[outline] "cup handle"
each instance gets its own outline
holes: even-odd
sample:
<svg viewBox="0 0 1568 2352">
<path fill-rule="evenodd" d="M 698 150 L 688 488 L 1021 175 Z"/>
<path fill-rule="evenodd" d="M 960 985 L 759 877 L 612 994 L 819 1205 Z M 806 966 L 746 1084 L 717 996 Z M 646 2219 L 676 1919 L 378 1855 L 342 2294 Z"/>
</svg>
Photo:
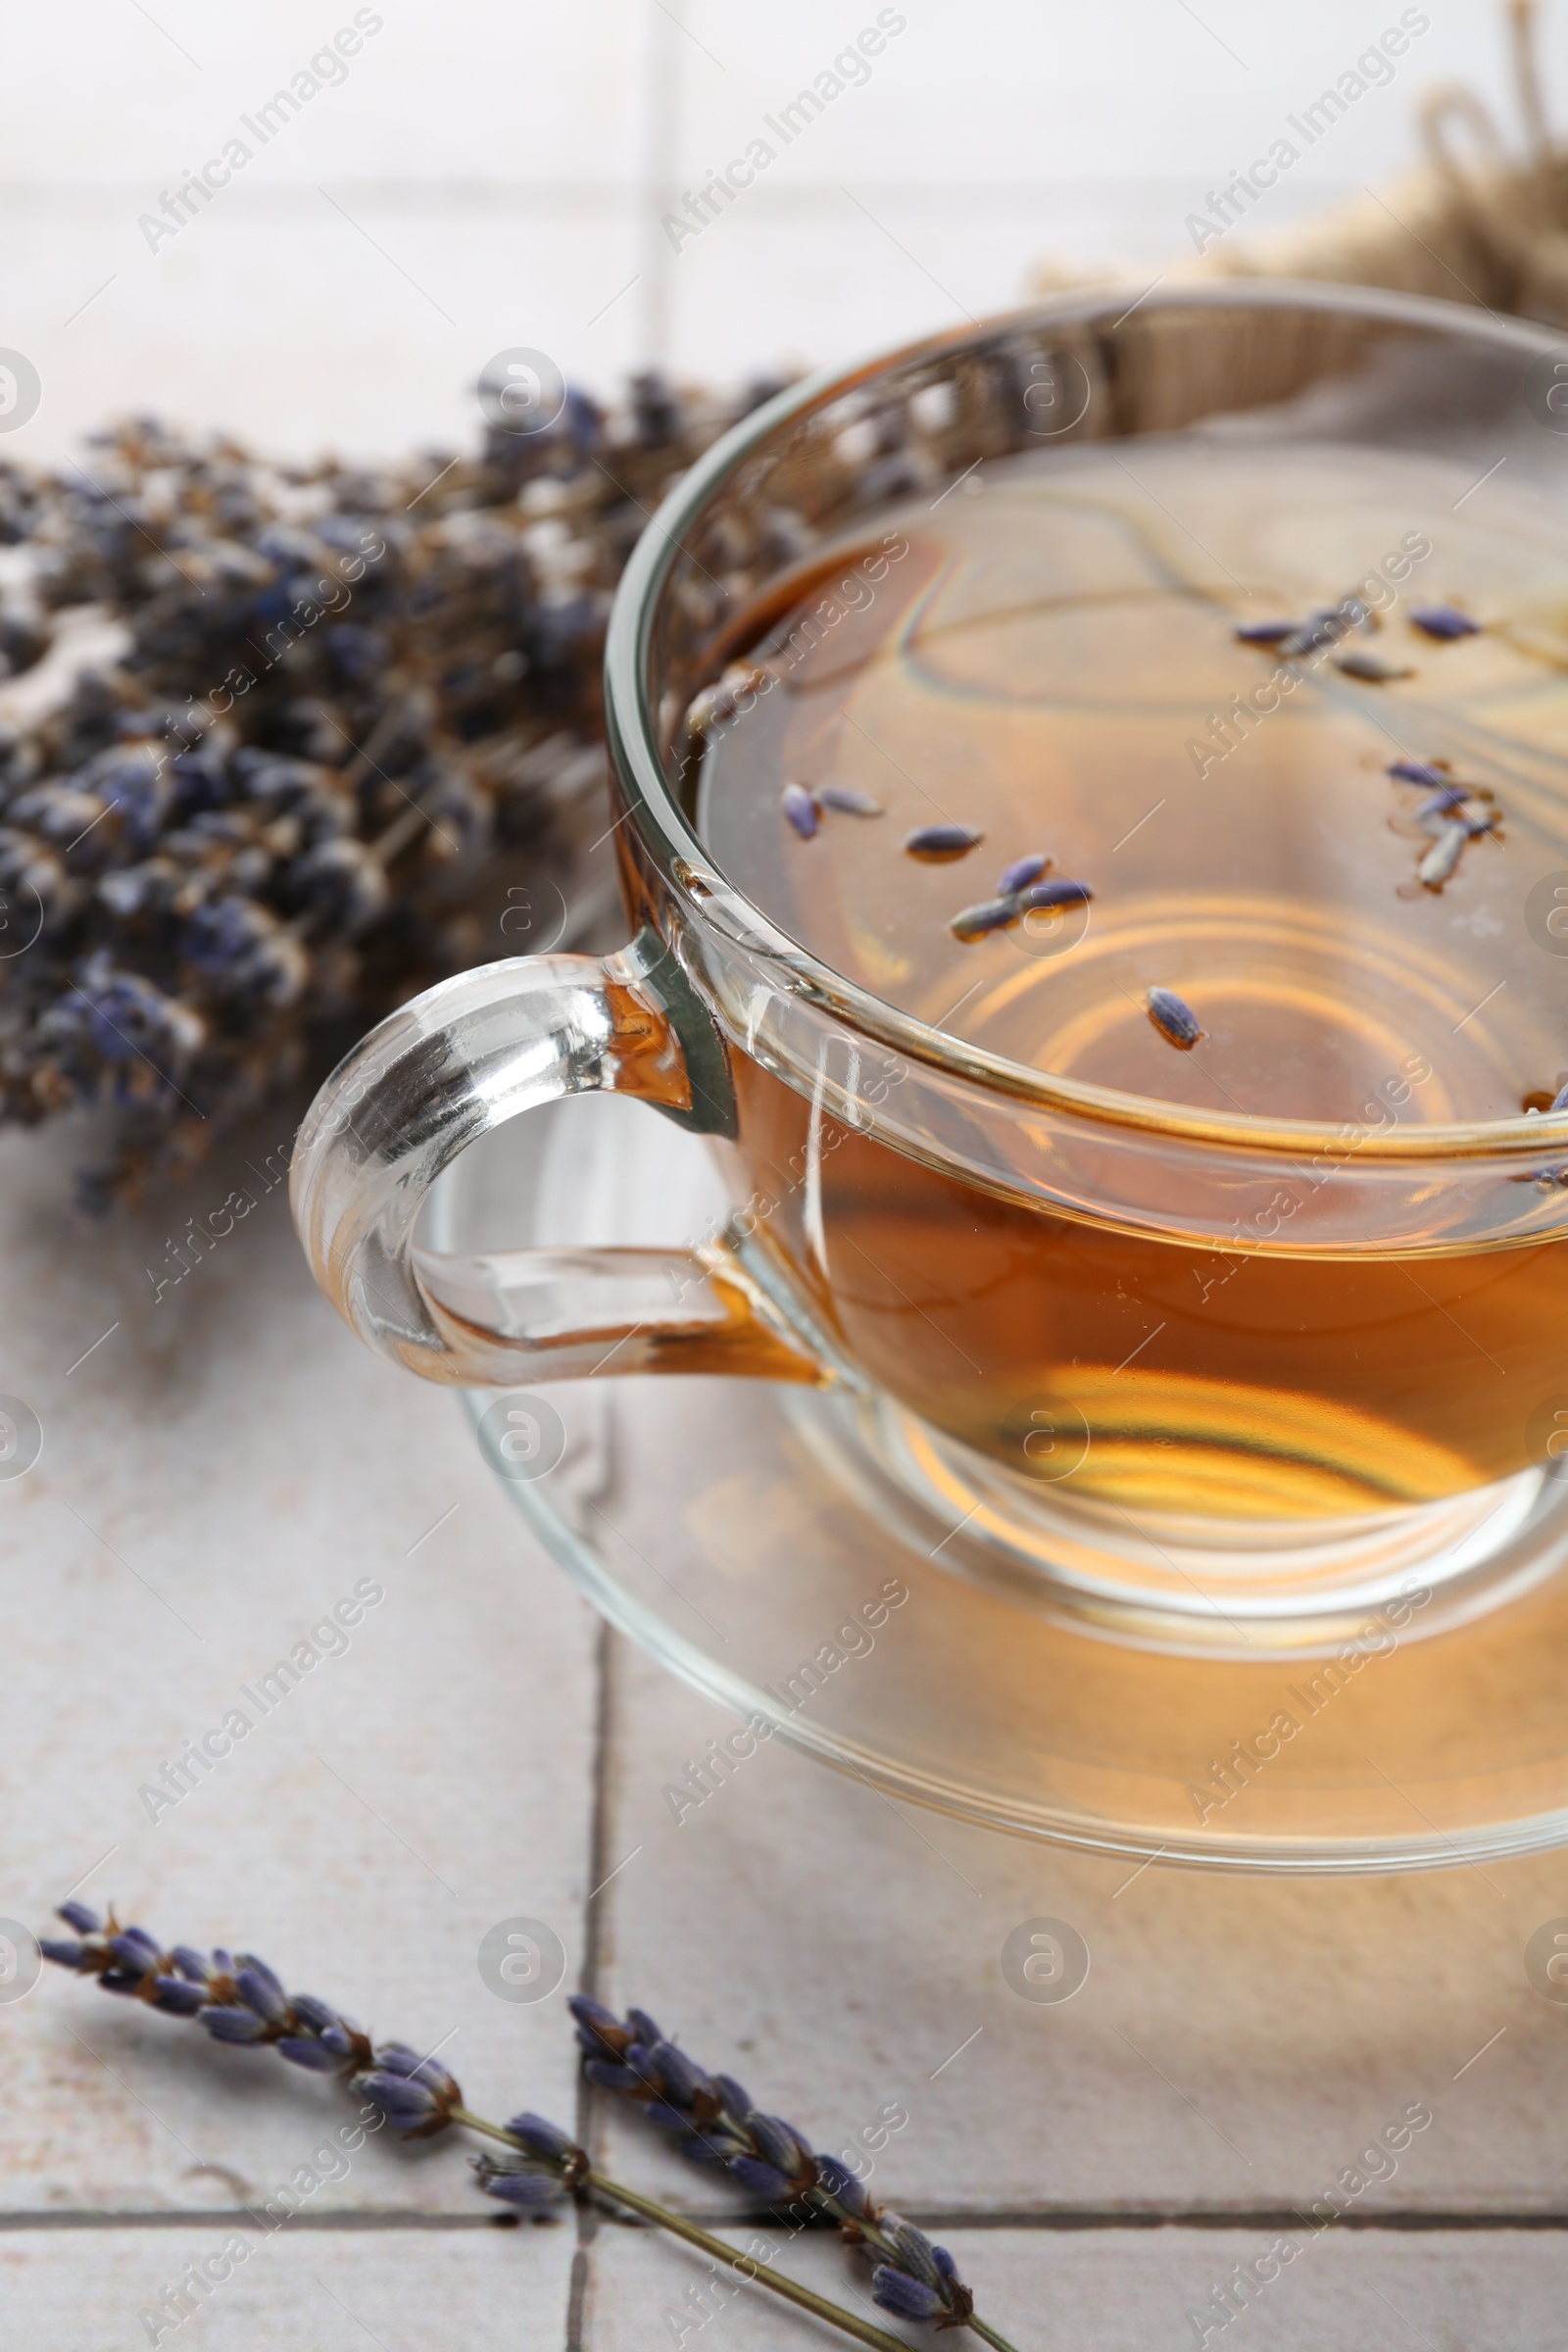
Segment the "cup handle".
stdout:
<svg viewBox="0 0 1568 2352">
<path fill-rule="evenodd" d="M 298 1135 L 289 1180 L 294 1220 L 317 1282 L 368 1347 L 437 1383 L 506 1387 L 608 1373 L 693 1372 L 823 1384 L 834 1376 L 812 1333 L 736 1232 L 672 1250 L 537 1248 L 471 1257 L 433 1252 L 413 1240 L 419 1210 L 434 1180 L 470 1143 L 531 1107 L 579 1093 L 612 1092 L 638 1097 L 696 1132 L 734 1135 L 735 1108 L 723 1041 L 673 954 L 651 929 L 610 958 L 558 953 L 492 963 L 442 982 L 389 1016 L 346 1057 L 317 1095 Z"/>
</svg>

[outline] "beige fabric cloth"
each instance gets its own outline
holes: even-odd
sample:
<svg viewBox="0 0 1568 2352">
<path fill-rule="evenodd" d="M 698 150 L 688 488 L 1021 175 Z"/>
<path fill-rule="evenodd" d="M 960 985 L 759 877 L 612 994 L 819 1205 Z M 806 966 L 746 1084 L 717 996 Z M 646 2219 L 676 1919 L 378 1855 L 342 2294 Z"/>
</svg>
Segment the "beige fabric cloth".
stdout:
<svg viewBox="0 0 1568 2352">
<path fill-rule="evenodd" d="M 1166 277 L 1268 276 L 1355 282 L 1481 305 L 1558 324 L 1568 324 L 1568 150 L 1554 146 L 1547 129 L 1537 66 L 1534 0 L 1508 0 L 1505 12 L 1522 131 L 1520 148 L 1512 151 L 1493 117 L 1469 88 L 1453 85 L 1431 92 L 1419 108 L 1424 162 L 1395 182 L 1273 237 L 1226 236 L 1223 244 L 1173 265 Z M 1061 286 L 1061 272 L 1043 268 L 1036 282 L 1042 293 Z"/>
</svg>

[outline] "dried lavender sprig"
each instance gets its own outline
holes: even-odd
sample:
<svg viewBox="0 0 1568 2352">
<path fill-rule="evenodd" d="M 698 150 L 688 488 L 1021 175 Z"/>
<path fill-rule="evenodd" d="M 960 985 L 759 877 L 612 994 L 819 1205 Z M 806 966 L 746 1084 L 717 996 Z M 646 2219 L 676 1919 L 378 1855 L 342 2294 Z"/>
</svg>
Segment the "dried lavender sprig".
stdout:
<svg viewBox="0 0 1568 2352">
<path fill-rule="evenodd" d="M 40 1937 L 42 1956 L 76 1973 L 93 1976 L 104 1989 L 135 1997 L 172 2014 L 199 2018 L 216 2039 L 272 2048 L 314 2071 L 330 2072 L 399 2127 L 403 2138 L 429 2137 L 451 2127 L 466 2129 L 506 2145 L 508 2157 L 474 2159 L 479 2188 L 515 2209 L 536 2211 L 568 2196 L 594 2195 L 636 2213 L 877 2352 L 907 2352 L 907 2345 L 656 2202 L 595 2171 L 587 2154 L 558 2126 L 527 2112 L 501 2126 L 466 2109 L 456 2081 L 439 2062 L 398 2042 L 377 2042 L 314 1995 L 288 1995 L 274 1972 L 254 1954 L 216 1950 L 207 1956 L 184 1944 L 165 1949 L 141 1927 L 122 1928 L 111 1910 L 106 1920 L 80 1901 L 67 1901 L 58 1914 L 75 1932 L 72 1938 Z"/>
<path fill-rule="evenodd" d="M 742 2085 L 726 2075 L 709 2076 L 641 2010 L 631 2009 L 623 2021 L 588 1995 L 569 1998 L 588 2080 L 639 2106 L 652 2122 L 672 2135 L 682 2156 L 701 2166 L 720 2166 L 763 2204 L 806 2209 L 837 2222 L 848 2244 L 863 2244 L 873 2257 L 872 2300 L 901 2318 L 934 2321 L 943 2328 L 967 2328 L 1002 2352 L 1014 2352 L 1008 2342 L 975 2315 L 973 2297 L 947 2249 L 935 2246 L 911 2223 L 872 2202 L 861 2183 L 838 2158 L 815 2152 L 798 2128 L 756 2107 Z"/>
</svg>

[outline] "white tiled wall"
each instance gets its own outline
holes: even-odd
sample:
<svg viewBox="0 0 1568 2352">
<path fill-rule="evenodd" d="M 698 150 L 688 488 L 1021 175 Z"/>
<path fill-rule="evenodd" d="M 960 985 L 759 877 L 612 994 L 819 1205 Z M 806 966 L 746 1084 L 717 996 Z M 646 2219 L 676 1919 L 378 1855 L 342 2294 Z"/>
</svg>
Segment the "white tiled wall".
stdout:
<svg viewBox="0 0 1568 2352">
<path fill-rule="evenodd" d="M 1040 257 L 1081 271 L 1150 268 L 1185 243 L 1183 218 L 1227 170 L 1247 164 L 1401 15 L 1399 0 L 1319 0 L 1310 9 L 1229 0 L 907 0 L 880 56 L 786 147 L 763 124 L 878 19 L 878 0 L 801 0 L 785 11 L 743 0 L 380 0 L 358 55 L 263 147 L 240 124 L 355 21 L 353 0 L 272 0 L 265 11 L 203 0 L 74 0 L 70 7 L 10 12 L 0 80 L 0 343 L 28 355 L 44 382 L 39 413 L 0 453 L 55 457 L 108 413 L 134 406 L 235 430 L 276 448 L 389 450 L 468 439 L 474 376 L 500 347 L 540 347 L 588 387 L 605 391 L 651 353 L 719 381 L 787 362 L 826 361 L 1013 300 Z M 1427 0 L 1404 16 L 1428 19 L 1387 85 L 1368 89 L 1266 200 L 1273 225 L 1396 171 L 1413 154 L 1418 94 L 1459 76 L 1511 119 L 1500 11 L 1478 0 Z M 658 225 L 675 198 L 760 135 L 778 152 L 739 202 L 676 252 Z M 151 251 L 137 219 L 236 134 L 255 152 L 212 204 Z M 1568 92 L 1568 7 L 1544 26 L 1546 76 Z"/>
</svg>

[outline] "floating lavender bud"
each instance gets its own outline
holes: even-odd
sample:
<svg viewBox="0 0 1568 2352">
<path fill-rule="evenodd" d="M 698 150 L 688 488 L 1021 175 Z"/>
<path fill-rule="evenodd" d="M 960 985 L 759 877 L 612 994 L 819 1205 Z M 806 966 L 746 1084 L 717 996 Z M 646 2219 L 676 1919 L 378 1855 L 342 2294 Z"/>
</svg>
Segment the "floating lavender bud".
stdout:
<svg viewBox="0 0 1568 2352">
<path fill-rule="evenodd" d="M 1393 778 L 1414 784 L 1435 787 L 1447 785 L 1450 781 L 1445 763 L 1399 760 L 1390 764 L 1386 772 Z"/>
<path fill-rule="evenodd" d="M 1433 847 L 1421 860 L 1417 868 L 1417 880 L 1428 889 L 1439 890 L 1453 873 L 1470 837 L 1469 824 L 1456 820 L 1446 826 Z"/>
<path fill-rule="evenodd" d="M 731 663 L 716 683 L 699 692 L 688 708 L 685 722 L 689 733 L 696 737 L 703 737 L 716 725 L 734 716 L 746 703 L 774 682 L 773 674 L 752 663 Z"/>
<path fill-rule="evenodd" d="M 1004 869 L 996 886 L 998 898 L 1007 898 L 1015 895 L 1039 880 L 1051 868 L 1052 860 L 1046 854 L 1030 854 L 1016 859 Z"/>
<path fill-rule="evenodd" d="M 921 860 L 933 862 L 951 861 L 965 856 L 982 842 L 983 833 L 957 823 L 938 823 L 916 829 L 906 837 L 903 846 L 907 854 Z"/>
<path fill-rule="evenodd" d="M 325 2073 L 337 2072 L 342 2062 L 340 2058 L 322 2039 L 288 2035 L 278 2037 L 274 2046 L 281 2057 L 308 2070 Z"/>
<path fill-rule="evenodd" d="M 782 2119 L 754 2110 L 745 2121 L 761 2156 L 791 2178 L 800 2172 L 803 2162 L 810 2162 L 809 2152 L 801 2134 Z"/>
<path fill-rule="evenodd" d="M 82 1940 L 39 1937 L 39 1950 L 44 1958 L 64 1967 L 80 1970 L 96 1964 Z"/>
<path fill-rule="evenodd" d="M 1375 655 L 1358 650 L 1336 657 L 1334 665 L 1343 673 L 1358 681 L 1381 684 L 1410 677 L 1416 673 L 1410 666 L 1391 664 Z"/>
<path fill-rule="evenodd" d="M 85 1903 L 74 1900 L 68 1900 L 57 1907 L 57 1916 L 77 1931 L 78 1935 L 88 1936 L 98 1934 L 102 1926 L 100 1916 Z"/>
<path fill-rule="evenodd" d="M 928 2321 L 942 2313 L 943 2303 L 940 2294 L 928 2284 L 887 2265 L 879 2265 L 872 2273 L 871 2289 L 872 2301 L 880 2308 L 902 2318 Z"/>
<path fill-rule="evenodd" d="M 1189 1051 L 1206 1035 L 1190 1006 L 1172 990 L 1156 986 L 1148 991 L 1146 1003 L 1149 1018 L 1167 1042 L 1184 1051 Z"/>
<path fill-rule="evenodd" d="M 1436 815 L 1450 815 L 1469 796 L 1468 789 L 1450 785 L 1431 793 L 1415 811 L 1418 823 Z"/>
<path fill-rule="evenodd" d="M 819 814 L 817 801 L 811 792 L 798 782 L 785 783 L 780 795 L 781 808 L 788 822 L 802 839 L 811 839 L 818 832 Z"/>
<path fill-rule="evenodd" d="M 1548 1106 L 1548 1115 L 1568 1108 L 1568 1084 L 1564 1084 Z"/>
<path fill-rule="evenodd" d="M 1244 643 L 1259 645 L 1276 645 L 1297 631 L 1298 625 L 1293 618 L 1237 624 L 1233 632 L 1236 639 Z"/>
<path fill-rule="evenodd" d="M 286 2016 L 288 2004 L 282 1986 L 271 1970 L 252 1955 L 241 1955 L 241 1964 L 234 1977 L 235 1989 L 244 2003 L 270 2023 L 281 2024 Z"/>
<path fill-rule="evenodd" d="M 1017 902 L 1021 913 L 1045 910 L 1054 910 L 1091 902 L 1094 894 L 1089 886 L 1080 881 L 1058 878 L 1035 883 L 1019 895 Z"/>
<path fill-rule="evenodd" d="M 813 2158 L 818 2187 L 853 2216 L 859 2216 L 867 2210 L 869 2199 L 863 2184 L 839 2158 L 818 2151 Z"/>
<path fill-rule="evenodd" d="M 821 807 L 833 812 L 863 818 L 878 817 L 886 813 L 884 805 L 872 796 L 855 788 L 828 783 L 816 789 L 816 798 Z"/>
<path fill-rule="evenodd" d="M 1429 637 L 1440 640 L 1455 640 L 1469 635 L 1482 633 L 1482 624 L 1447 603 L 1412 609 L 1409 616 L 1411 623 Z"/>
<path fill-rule="evenodd" d="M 962 909 L 949 920 L 949 930 L 960 941 L 971 942 L 994 932 L 1013 926 L 1021 919 L 1021 906 L 1016 895 L 988 900 Z"/>
</svg>

